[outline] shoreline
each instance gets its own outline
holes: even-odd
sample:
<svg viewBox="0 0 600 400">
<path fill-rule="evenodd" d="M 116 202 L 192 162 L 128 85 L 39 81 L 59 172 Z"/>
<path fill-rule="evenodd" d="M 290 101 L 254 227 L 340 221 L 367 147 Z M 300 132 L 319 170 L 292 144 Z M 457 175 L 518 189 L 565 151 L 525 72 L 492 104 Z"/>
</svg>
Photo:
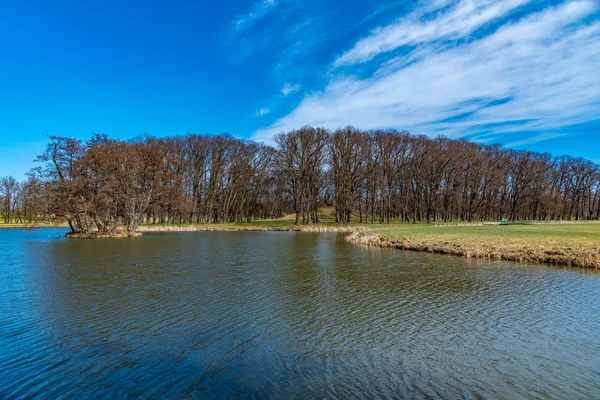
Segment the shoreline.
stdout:
<svg viewBox="0 0 600 400">
<path fill-rule="evenodd" d="M 48 228 L 69 228 L 69 226 L 67 225 L 63 225 L 37 224 L 0 224 L 0 229 L 27 229 Z"/>
<path fill-rule="evenodd" d="M 141 225 L 135 235 L 120 231 L 115 235 L 99 232 L 80 234 L 67 233 L 64 237 L 76 239 L 112 239 L 141 237 L 144 233 L 181 232 L 328 232 L 350 233 L 344 240 L 356 245 L 433 253 L 494 261 L 501 260 L 520 263 L 543 264 L 572 267 L 600 269 L 600 223 L 565 222 L 525 225 L 513 228 L 481 223 L 474 224 L 423 226 L 398 225 L 389 227 L 356 225 L 296 225 L 278 222 L 262 222 L 241 224 L 165 225 Z M 65 226 L 31 225 L 18 227 L 27 229 L 44 228 L 60 228 Z M 561 229 L 563 232 L 553 232 L 548 229 Z"/>
<path fill-rule="evenodd" d="M 137 231 L 142 233 L 179 232 L 235 232 L 239 231 L 252 232 L 264 232 L 268 231 L 279 232 L 334 232 L 347 233 L 362 232 L 373 229 L 372 228 L 361 226 L 337 226 L 315 225 L 301 225 L 295 226 L 267 225 L 263 226 L 253 225 L 248 226 L 238 225 L 220 225 L 216 224 L 212 226 L 208 225 L 197 226 L 193 225 L 160 225 L 140 226 Z"/>
<path fill-rule="evenodd" d="M 190 232 L 265 232 L 269 231 L 278 232 L 335 232 L 346 233 L 361 232 L 372 229 L 367 227 L 359 226 L 323 226 L 319 225 L 313 226 L 309 225 L 301 226 L 287 226 L 267 225 L 263 226 L 251 225 L 247 226 L 225 225 L 216 224 L 212 226 L 176 225 L 162 225 L 140 226 L 135 233 L 118 232 L 115 234 L 95 231 L 90 233 L 68 233 L 64 236 L 71 239 L 109 239 L 132 238 L 140 237 L 145 233 Z"/>
<path fill-rule="evenodd" d="M 64 236 L 71 239 L 107 239 L 130 238 L 134 238 L 143 236 L 141 232 L 130 233 L 122 232 L 118 232 L 115 234 L 111 234 L 104 232 L 96 232 L 89 233 L 75 233 L 69 232 Z"/>
<path fill-rule="evenodd" d="M 393 238 L 382 234 L 365 232 L 355 232 L 344 239 L 349 242 L 356 245 L 404 250 L 457 256 L 465 258 L 483 259 L 491 261 L 509 261 L 518 263 L 545 264 L 560 266 L 600 269 L 600 249 L 596 248 L 592 249 L 565 247 L 552 247 L 546 248 L 537 246 L 533 247 L 525 245 L 516 246 L 503 249 L 496 247 L 482 247 L 474 245 L 467 245 L 457 242 L 410 239 L 405 237 L 401 238 Z"/>
</svg>

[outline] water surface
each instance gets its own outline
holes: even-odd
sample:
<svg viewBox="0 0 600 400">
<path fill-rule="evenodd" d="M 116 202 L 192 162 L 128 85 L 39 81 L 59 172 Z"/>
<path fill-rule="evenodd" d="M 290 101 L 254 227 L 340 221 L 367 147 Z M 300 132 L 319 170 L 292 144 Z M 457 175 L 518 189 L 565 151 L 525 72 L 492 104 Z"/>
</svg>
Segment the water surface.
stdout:
<svg viewBox="0 0 600 400">
<path fill-rule="evenodd" d="M 593 398 L 600 394 L 600 275 L 588 271 L 498 262 L 472 261 L 455 257 L 354 246 L 344 242 L 342 234 L 279 232 L 215 232 L 148 234 L 138 239 L 102 240 L 68 240 L 59 237 L 63 229 L 11 230 L 0 230 L 0 398 L 234 398 L 512 398 Z"/>
</svg>

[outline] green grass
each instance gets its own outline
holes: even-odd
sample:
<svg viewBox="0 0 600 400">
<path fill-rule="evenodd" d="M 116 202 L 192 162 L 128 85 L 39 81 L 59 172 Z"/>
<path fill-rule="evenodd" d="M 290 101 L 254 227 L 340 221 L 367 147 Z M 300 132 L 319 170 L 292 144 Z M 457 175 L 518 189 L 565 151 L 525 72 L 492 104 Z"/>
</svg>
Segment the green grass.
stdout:
<svg viewBox="0 0 600 400">
<path fill-rule="evenodd" d="M 443 241 L 456 243 L 475 244 L 483 246 L 511 246 L 515 245 L 522 246 L 549 247 L 553 246 L 587 248 L 600 248 L 600 223 L 585 223 L 579 224 L 573 223 L 571 224 L 541 224 L 500 226 L 496 225 L 472 226 L 426 226 L 422 225 L 384 228 L 374 229 L 371 233 L 381 235 L 388 238 L 395 239 L 405 238 L 409 240 Z"/>
<path fill-rule="evenodd" d="M 500 259 L 538 263 L 549 263 L 574 266 L 596 268 L 600 268 L 600 223 L 556 223 L 552 224 L 511 225 L 505 226 L 495 225 L 473 226 L 435 226 L 409 225 L 375 229 L 362 234 L 354 235 L 353 240 L 358 243 L 412 250 L 451 254 L 474 258 Z"/>
</svg>

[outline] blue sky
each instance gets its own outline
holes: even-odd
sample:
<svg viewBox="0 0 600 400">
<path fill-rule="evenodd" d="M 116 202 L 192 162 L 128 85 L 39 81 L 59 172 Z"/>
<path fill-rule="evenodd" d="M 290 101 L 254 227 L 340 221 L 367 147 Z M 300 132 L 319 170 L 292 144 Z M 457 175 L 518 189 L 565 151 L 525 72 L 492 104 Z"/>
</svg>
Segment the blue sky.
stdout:
<svg viewBox="0 0 600 400">
<path fill-rule="evenodd" d="M 33 166 L 32 159 L 42 151 L 48 134 L 88 139 L 94 131 L 125 140 L 144 133 L 161 136 L 195 133 L 230 133 L 238 137 L 270 142 L 274 133 L 307 125 L 335 128 L 349 124 L 365 129 L 395 128 L 432 136 L 465 137 L 485 143 L 500 143 L 508 147 L 582 156 L 600 163 L 600 2 L 596 0 L 554 1 L 525 0 L 333 1 L 300 1 L 277 0 L 201 2 L 195 1 L 26 1 L 4 2 L 0 11 L 0 176 L 11 174 L 20 179 Z"/>
</svg>

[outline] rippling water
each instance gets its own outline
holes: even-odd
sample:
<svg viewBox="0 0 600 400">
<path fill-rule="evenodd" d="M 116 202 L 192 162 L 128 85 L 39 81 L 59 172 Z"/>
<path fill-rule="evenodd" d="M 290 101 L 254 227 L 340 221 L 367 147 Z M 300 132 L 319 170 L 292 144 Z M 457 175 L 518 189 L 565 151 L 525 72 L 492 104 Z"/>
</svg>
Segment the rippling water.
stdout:
<svg viewBox="0 0 600 400">
<path fill-rule="evenodd" d="M 527 398 L 592 398 L 600 395 L 600 274 L 586 271 L 479 261 L 386 249 L 363 248 L 345 243 L 341 234 L 280 232 L 147 234 L 140 239 L 102 240 L 61 240 L 61 229 L 19 230 L 0 230 L 0 398 L 237 398 Z"/>
</svg>

